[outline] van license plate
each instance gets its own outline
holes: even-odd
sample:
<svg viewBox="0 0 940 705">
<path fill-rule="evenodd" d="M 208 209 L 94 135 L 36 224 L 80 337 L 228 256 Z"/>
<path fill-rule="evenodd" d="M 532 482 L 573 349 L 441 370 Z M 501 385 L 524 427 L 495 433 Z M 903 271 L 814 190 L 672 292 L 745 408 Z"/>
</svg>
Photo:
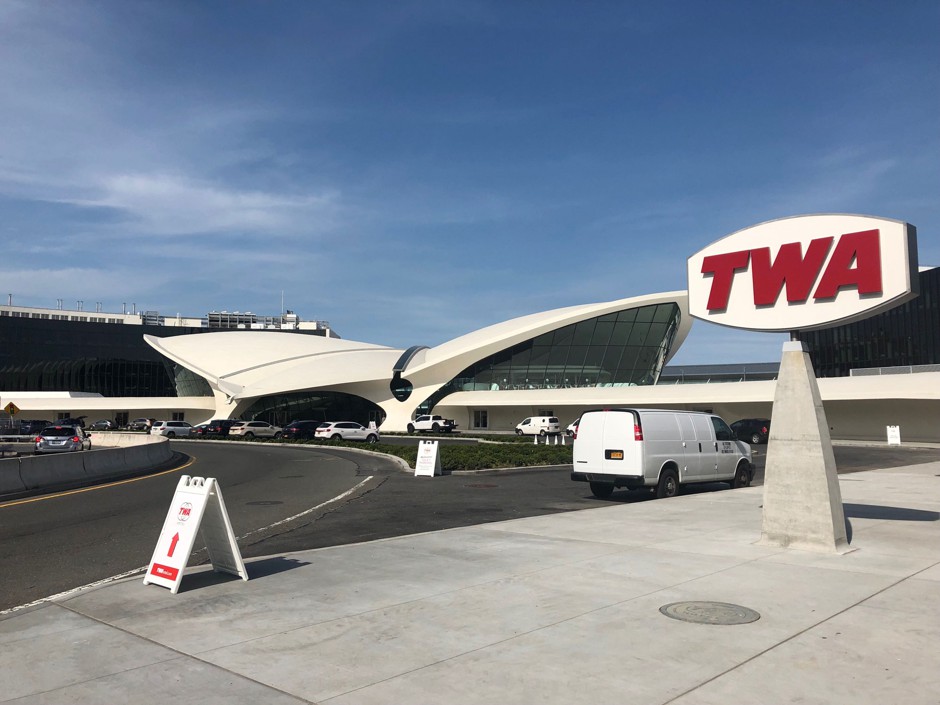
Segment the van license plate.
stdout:
<svg viewBox="0 0 940 705">
<path fill-rule="evenodd" d="M 610 460 L 623 460 L 624 455 L 622 450 L 605 450 L 605 459 Z"/>
</svg>

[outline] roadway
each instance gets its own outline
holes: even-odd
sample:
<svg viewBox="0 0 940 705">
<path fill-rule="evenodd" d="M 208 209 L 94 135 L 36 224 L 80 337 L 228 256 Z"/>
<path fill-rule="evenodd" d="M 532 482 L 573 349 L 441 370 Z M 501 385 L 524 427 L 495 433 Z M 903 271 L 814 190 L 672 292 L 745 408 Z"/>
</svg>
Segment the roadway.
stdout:
<svg viewBox="0 0 940 705">
<path fill-rule="evenodd" d="M 173 449 L 181 454 L 179 469 L 114 484 L 0 504 L 0 611 L 142 567 L 148 563 L 179 477 L 183 474 L 217 477 L 243 556 L 255 557 L 523 517 L 597 507 L 601 502 L 630 503 L 651 500 L 649 491 L 617 491 L 608 501 L 594 498 L 586 484 L 569 481 L 570 466 L 415 478 L 393 460 L 337 448 L 259 444 L 220 444 L 174 441 Z M 835 452 L 840 473 L 936 461 L 937 449 L 837 446 Z M 755 484 L 761 484 L 764 447 L 757 449 Z M 683 492 L 724 490 L 728 485 L 714 483 Z M 197 550 L 189 564 L 206 562 L 205 552 Z"/>
</svg>

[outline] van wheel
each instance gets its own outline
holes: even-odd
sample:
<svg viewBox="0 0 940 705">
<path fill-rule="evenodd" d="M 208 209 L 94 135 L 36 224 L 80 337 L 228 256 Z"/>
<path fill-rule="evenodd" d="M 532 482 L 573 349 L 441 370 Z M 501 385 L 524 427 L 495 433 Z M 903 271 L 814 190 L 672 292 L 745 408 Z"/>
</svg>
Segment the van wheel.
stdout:
<svg viewBox="0 0 940 705">
<path fill-rule="evenodd" d="M 590 482 L 590 488 L 594 497 L 602 499 L 609 498 L 614 490 L 614 485 L 609 483 Z"/>
<path fill-rule="evenodd" d="M 674 469 L 666 469 L 661 472 L 660 478 L 656 490 L 656 498 L 669 498 L 678 495 L 679 483 L 678 475 Z"/>
<path fill-rule="evenodd" d="M 407 426 L 407 432 L 412 435 L 415 431 L 415 426 L 411 423 L 410 422 Z"/>
<path fill-rule="evenodd" d="M 543 429 L 539 431 L 539 436 L 541 437 L 545 437 L 547 434 L 547 432 Z"/>
<path fill-rule="evenodd" d="M 516 429 L 515 432 L 517 436 L 521 436 L 523 433 L 521 429 Z"/>
<path fill-rule="evenodd" d="M 750 474 L 746 465 L 743 464 L 738 466 L 732 485 L 733 488 L 739 488 L 748 487 L 750 484 Z"/>
</svg>

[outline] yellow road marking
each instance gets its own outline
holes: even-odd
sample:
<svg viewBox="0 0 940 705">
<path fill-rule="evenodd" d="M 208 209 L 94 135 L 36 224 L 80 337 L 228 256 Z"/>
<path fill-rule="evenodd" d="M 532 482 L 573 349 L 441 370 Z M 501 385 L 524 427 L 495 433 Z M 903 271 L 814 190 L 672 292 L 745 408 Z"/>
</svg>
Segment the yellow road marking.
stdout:
<svg viewBox="0 0 940 705">
<path fill-rule="evenodd" d="M 80 493 L 102 489 L 161 476 L 167 474 L 178 472 L 185 469 L 194 463 L 198 459 L 194 456 L 190 456 L 190 460 L 179 467 L 153 474 L 88 487 L 30 498 L 8 502 L 0 504 L 0 509 L 30 503 L 54 499 Z"/>
</svg>

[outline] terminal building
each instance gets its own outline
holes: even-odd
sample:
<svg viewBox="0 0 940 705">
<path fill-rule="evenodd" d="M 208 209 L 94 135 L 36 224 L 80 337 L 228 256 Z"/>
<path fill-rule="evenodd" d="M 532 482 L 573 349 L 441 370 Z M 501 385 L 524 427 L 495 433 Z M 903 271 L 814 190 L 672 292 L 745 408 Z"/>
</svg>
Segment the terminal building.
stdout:
<svg viewBox="0 0 940 705">
<path fill-rule="evenodd" d="M 430 410 L 456 420 L 462 431 L 509 431 L 527 415 L 555 415 L 566 425 L 590 407 L 637 406 L 711 411 L 730 421 L 750 417 L 771 418 L 777 363 L 669 367 L 668 363 L 685 340 L 692 324 L 685 290 L 537 312 L 477 330 L 433 347 L 418 345 L 402 349 L 338 338 L 325 323 L 241 315 L 208 315 L 203 319 L 119 314 L 138 318 L 133 324 L 72 319 L 76 312 L 0 308 L 0 407 L 12 400 L 26 418 L 88 417 L 120 421 L 139 416 L 200 422 L 213 418 L 263 419 L 281 426 L 296 419 L 375 421 L 386 431 L 403 431 L 415 414 Z M 901 426 L 902 440 L 940 441 L 940 269 L 924 269 L 919 274 L 920 295 L 904 305 L 857 323 L 800 334 L 810 349 L 833 439 L 885 439 L 885 426 Z M 177 325 L 181 320 L 198 321 L 199 325 Z M 95 318 L 119 317 L 96 312 Z"/>
</svg>

